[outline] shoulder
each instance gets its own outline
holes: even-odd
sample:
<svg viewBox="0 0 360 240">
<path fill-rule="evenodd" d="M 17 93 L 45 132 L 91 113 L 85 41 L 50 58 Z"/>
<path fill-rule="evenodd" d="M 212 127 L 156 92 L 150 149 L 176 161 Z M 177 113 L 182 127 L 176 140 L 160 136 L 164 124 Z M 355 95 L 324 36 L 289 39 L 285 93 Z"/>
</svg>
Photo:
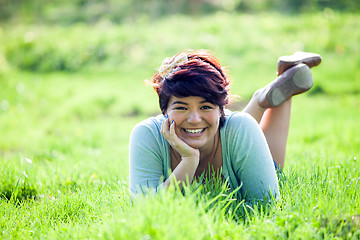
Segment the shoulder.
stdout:
<svg viewBox="0 0 360 240">
<path fill-rule="evenodd" d="M 224 125 L 221 129 L 222 140 L 230 146 L 236 146 L 234 145 L 241 146 L 248 146 L 260 141 L 263 137 L 263 133 L 258 123 L 252 116 L 247 113 L 243 112 L 235 112 L 227 111 Z"/>
<path fill-rule="evenodd" d="M 161 133 L 161 126 L 164 119 L 165 118 L 161 115 L 155 117 L 151 117 L 136 124 L 131 133 L 129 143 L 130 158 L 133 159 L 133 156 L 141 155 L 143 157 L 144 154 L 148 154 L 150 156 L 155 156 L 153 155 L 159 156 L 167 153 L 168 143 Z"/>
<path fill-rule="evenodd" d="M 142 121 L 135 125 L 131 132 L 130 138 L 130 142 L 134 141 L 134 139 L 135 139 L 142 142 L 144 141 L 148 141 L 152 139 L 157 140 L 161 139 L 162 135 L 160 129 L 161 131 L 161 126 L 164 119 L 163 115 L 159 115 L 155 117 L 151 117 Z"/>
<path fill-rule="evenodd" d="M 138 134 L 147 134 L 151 133 L 156 134 L 160 133 L 161 126 L 164 119 L 165 118 L 161 115 L 157 115 L 159 116 L 148 118 L 136 124 L 131 133 L 131 135 Z"/>
<path fill-rule="evenodd" d="M 225 115 L 225 120 L 224 125 L 223 127 L 225 132 L 234 131 L 245 131 L 257 129 L 259 128 L 259 126 L 255 119 L 250 115 L 248 113 L 242 112 L 233 112 L 229 110 L 226 110 Z"/>
</svg>

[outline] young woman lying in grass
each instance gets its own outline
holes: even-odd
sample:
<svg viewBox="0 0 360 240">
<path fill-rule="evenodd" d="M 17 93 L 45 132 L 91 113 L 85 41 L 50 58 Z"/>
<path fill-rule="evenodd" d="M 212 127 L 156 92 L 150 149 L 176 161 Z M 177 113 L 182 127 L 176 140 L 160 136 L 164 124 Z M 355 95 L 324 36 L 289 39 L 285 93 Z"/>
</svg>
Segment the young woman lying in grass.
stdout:
<svg viewBox="0 0 360 240">
<path fill-rule="evenodd" d="M 183 52 L 171 58 L 165 59 L 152 79 L 152 84 L 159 97 L 160 108 L 163 114 L 156 117 L 152 117 L 141 122 L 134 127 L 130 139 L 130 191 L 134 193 L 141 192 L 147 188 L 166 189 L 172 181 L 176 180 L 182 184 L 189 182 L 203 174 L 213 174 L 212 170 L 221 171 L 221 179 L 227 179 L 232 190 L 241 186 L 240 191 L 243 198 L 254 198 L 261 200 L 269 196 L 279 197 L 279 190 L 276 169 L 281 170 L 284 165 L 286 148 L 289 126 L 292 96 L 309 90 L 313 84 L 313 78 L 309 67 L 317 66 L 321 61 L 321 57 L 316 54 L 300 52 L 279 58 L 278 65 L 278 78 L 263 88 L 256 91 L 251 100 L 242 112 L 232 112 L 224 108 L 230 102 L 229 87 L 230 81 L 218 59 L 205 50 Z"/>
</svg>

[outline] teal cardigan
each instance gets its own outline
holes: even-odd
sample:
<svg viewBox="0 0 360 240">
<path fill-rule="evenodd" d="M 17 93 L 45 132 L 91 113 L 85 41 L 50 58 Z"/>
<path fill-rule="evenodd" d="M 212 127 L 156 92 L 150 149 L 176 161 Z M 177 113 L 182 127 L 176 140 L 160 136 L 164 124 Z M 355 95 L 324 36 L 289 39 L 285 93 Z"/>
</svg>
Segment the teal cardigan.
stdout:
<svg viewBox="0 0 360 240">
<path fill-rule="evenodd" d="M 275 169 L 270 151 L 263 133 L 258 124 L 249 114 L 241 112 L 232 112 L 226 109 L 225 114 L 225 122 L 220 131 L 223 160 L 222 173 L 223 178 L 227 179 L 232 189 L 235 189 L 241 186 L 240 191 L 243 197 L 252 197 L 263 201 L 263 196 L 273 195 L 276 199 L 279 195 L 279 187 Z M 143 191 L 144 188 L 152 188 L 156 191 L 162 188 L 162 182 L 168 178 L 171 170 L 170 145 L 160 132 L 161 127 L 164 117 L 160 115 L 158 116 L 149 118 L 137 124 L 131 132 L 129 147 L 129 171 L 130 189 L 131 193 L 137 193 Z"/>
</svg>

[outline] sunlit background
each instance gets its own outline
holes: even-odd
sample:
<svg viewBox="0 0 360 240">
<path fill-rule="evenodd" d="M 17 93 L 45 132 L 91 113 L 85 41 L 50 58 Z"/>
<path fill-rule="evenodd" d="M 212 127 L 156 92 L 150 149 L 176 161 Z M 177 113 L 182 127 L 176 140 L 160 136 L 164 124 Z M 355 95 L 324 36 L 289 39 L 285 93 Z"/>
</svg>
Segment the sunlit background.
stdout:
<svg viewBox="0 0 360 240">
<path fill-rule="evenodd" d="M 101 238 L 106 233 L 115 238 L 158 239 L 175 236 L 209 239 L 213 237 L 235 239 L 241 231 L 250 239 L 258 238 L 266 234 L 274 239 L 297 238 L 333 238 L 358 237 L 360 207 L 358 191 L 360 135 L 360 1 L 354 0 L 152 0 L 0 0 L 0 238 L 65 238 L 92 239 Z M 146 209 L 131 206 L 128 193 L 128 143 L 131 129 L 140 121 L 160 113 L 156 93 L 143 81 L 151 78 L 163 59 L 186 49 L 209 49 L 228 68 L 232 81 L 232 94 L 239 96 L 229 108 L 240 111 L 256 90 L 276 78 L 277 57 L 299 51 L 318 52 L 323 58 L 323 62 L 312 70 L 315 83 L 308 93 L 294 97 L 284 176 L 286 180 L 281 187 L 283 202 L 268 214 L 244 224 L 200 213 L 201 217 L 186 205 L 178 212 L 170 200 L 168 210 L 173 209 L 173 218 L 162 211 L 163 202 L 152 202 Z M 176 229 L 164 222 L 158 224 L 159 219 L 173 221 Z M 184 211 L 196 220 L 185 218 Z M 140 229 L 139 218 L 145 222 Z M 207 231 L 212 228 L 212 235 Z"/>
</svg>

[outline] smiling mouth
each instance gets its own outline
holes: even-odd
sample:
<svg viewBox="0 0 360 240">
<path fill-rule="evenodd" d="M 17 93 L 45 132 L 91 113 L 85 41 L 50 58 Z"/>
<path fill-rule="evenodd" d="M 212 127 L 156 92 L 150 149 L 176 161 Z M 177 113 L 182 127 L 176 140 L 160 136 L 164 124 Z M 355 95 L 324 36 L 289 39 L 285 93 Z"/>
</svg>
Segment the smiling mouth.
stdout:
<svg viewBox="0 0 360 240">
<path fill-rule="evenodd" d="M 201 133 L 206 129 L 204 128 L 200 129 L 185 129 L 183 130 L 187 133 L 194 134 L 200 134 Z"/>
</svg>

